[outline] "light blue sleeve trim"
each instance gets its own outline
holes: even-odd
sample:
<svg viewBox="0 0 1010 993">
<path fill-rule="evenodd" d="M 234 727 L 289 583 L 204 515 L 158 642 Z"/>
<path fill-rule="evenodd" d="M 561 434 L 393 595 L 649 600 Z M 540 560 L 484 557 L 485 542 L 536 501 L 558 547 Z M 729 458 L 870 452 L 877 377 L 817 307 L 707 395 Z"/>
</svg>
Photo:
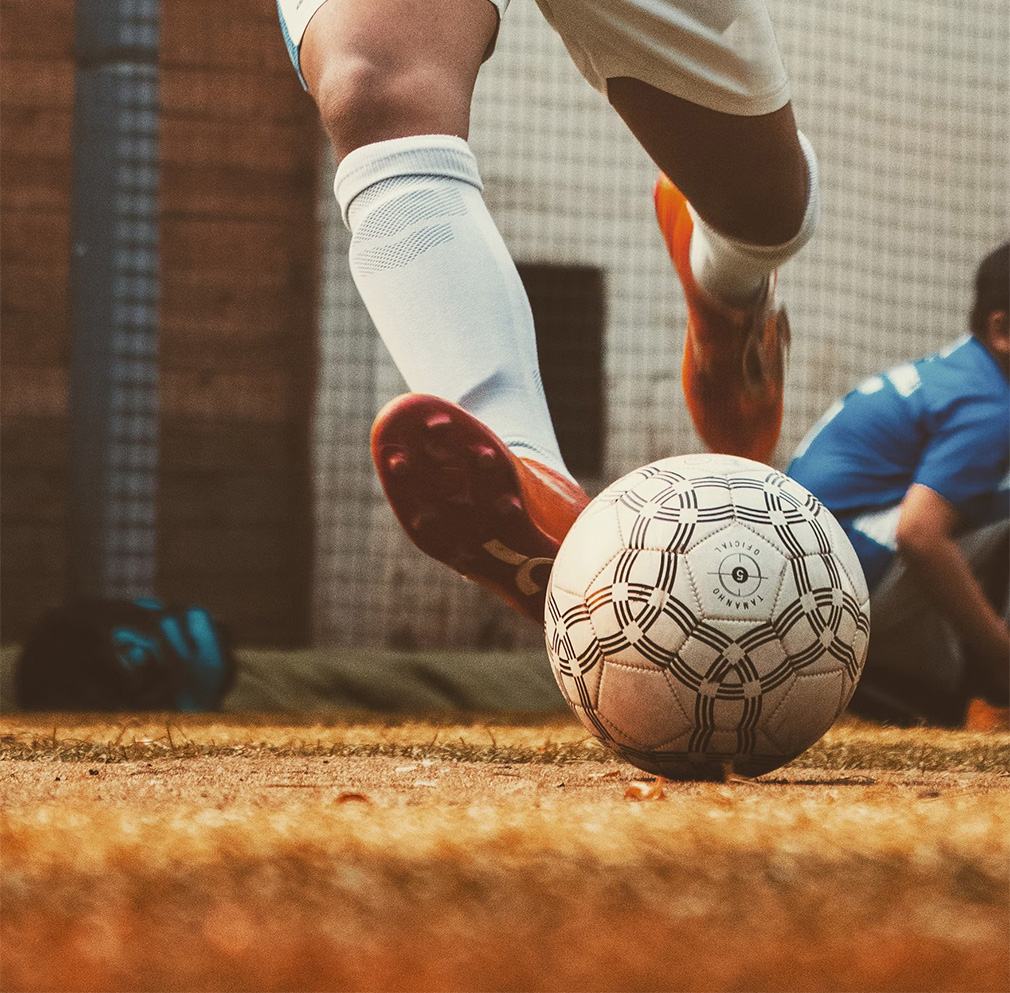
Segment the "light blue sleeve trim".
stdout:
<svg viewBox="0 0 1010 993">
<path fill-rule="evenodd" d="M 303 89 L 308 90 L 306 82 L 300 68 L 299 50 L 297 45 L 293 42 L 282 12 L 280 0 L 277 0 L 277 10 L 283 37 L 286 46 L 293 65 L 297 73 Z"/>
</svg>

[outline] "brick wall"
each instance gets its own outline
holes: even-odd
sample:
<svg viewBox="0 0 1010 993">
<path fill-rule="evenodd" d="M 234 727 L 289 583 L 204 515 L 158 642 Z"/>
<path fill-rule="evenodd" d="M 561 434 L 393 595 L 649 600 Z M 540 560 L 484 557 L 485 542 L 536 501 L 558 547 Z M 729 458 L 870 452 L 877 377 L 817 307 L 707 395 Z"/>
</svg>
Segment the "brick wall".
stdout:
<svg viewBox="0 0 1010 993">
<path fill-rule="evenodd" d="M 308 426 L 314 372 L 316 259 L 315 208 L 320 140 L 315 110 L 290 65 L 272 0 L 232 0 L 208 5 L 202 0 L 173 0 L 162 5 L 160 73 L 161 101 L 161 471 L 159 481 L 159 589 L 164 596 L 200 601 L 229 621 L 245 643 L 291 645 L 307 641 L 312 534 L 309 491 Z"/>
<path fill-rule="evenodd" d="M 315 112 L 288 61 L 272 0 L 228 0 L 212 5 L 196 0 L 163 3 L 161 28 L 160 439 L 158 494 L 158 594 L 204 604 L 229 622 L 242 644 L 294 645 L 308 639 L 312 530 L 309 490 L 308 427 L 315 364 L 316 200 L 320 138 Z M 74 83 L 74 6 L 71 0 L 0 0 L 0 202 L 0 298 L 3 344 L 0 360 L 2 519 L 2 637 L 17 641 L 41 610 L 63 598 L 66 569 L 66 411 L 71 135 Z"/>
<path fill-rule="evenodd" d="M 0 522 L 0 633 L 6 641 L 17 637 L 39 612 L 61 599 L 65 577 L 66 435 L 71 127 L 74 83 L 73 2 L 61 0 L 40 4 L 26 0 L 1 0 L 0 5 L 0 327 L 0 499 L 3 513 Z"/>
</svg>

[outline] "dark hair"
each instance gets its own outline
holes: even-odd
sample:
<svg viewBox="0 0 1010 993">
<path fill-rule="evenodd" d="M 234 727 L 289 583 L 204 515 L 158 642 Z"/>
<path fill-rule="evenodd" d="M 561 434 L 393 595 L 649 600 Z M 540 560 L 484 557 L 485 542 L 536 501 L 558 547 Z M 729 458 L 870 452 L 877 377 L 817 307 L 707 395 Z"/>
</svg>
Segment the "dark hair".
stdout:
<svg viewBox="0 0 1010 993">
<path fill-rule="evenodd" d="M 995 311 L 1010 311 L 1010 242 L 1005 242 L 986 257 L 979 266 L 975 278 L 975 299 L 971 317 L 971 333 L 978 335 L 984 331 L 988 315 Z"/>
</svg>

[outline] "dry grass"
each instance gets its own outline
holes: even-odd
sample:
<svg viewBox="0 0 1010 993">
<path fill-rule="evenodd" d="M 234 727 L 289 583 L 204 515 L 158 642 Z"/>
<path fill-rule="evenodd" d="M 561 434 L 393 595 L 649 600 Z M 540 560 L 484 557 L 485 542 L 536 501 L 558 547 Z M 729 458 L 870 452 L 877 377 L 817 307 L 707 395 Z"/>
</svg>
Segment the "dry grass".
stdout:
<svg viewBox="0 0 1010 993">
<path fill-rule="evenodd" d="M 12 990 L 203 990 L 428 989 L 978 991 L 1009 989 L 1010 735 L 884 730 L 853 722 L 838 727 L 799 761 L 758 781 L 662 785 L 658 799 L 638 802 L 625 797 L 638 773 L 608 755 L 565 718 L 404 721 L 349 716 L 334 721 L 191 718 L 136 720 L 11 717 L 2 720 L 2 988 Z"/>
<path fill-rule="evenodd" d="M 343 713 L 321 721 L 318 715 L 190 715 L 148 715 L 137 717 L 98 715 L 5 715 L 0 720 L 0 759 L 88 761 L 102 763 L 170 758 L 245 756 L 363 757 L 376 756 L 500 763 L 621 762 L 566 714 L 494 714 L 475 716 L 461 722 L 460 715 L 437 715 L 424 720 L 371 714 Z M 1010 735 L 886 728 L 846 718 L 790 766 L 841 771 L 865 769 L 1006 772 L 1010 766 Z"/>
</svg>

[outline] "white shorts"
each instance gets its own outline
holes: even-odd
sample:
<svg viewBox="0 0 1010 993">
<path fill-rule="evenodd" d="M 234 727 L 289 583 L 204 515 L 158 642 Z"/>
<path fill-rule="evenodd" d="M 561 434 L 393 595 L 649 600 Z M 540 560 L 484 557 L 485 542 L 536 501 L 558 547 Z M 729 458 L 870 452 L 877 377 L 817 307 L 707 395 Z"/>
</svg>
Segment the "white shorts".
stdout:
<svg viewBox="0 0 1010 993">
<path fill-rule="evenodd" d="M 776 111 L 789 101 L 788 83 L 765 0 L 537 0 L 538 6 L 564 42 L 578 69 L 595 88 L 606 94 L 608 78 L 633 77 L 686 100 L 725 113 L 754 116 Z M 310 19 L 326 0 L 277 0 L 281 24 L 294 65 L 299 71 L 298 48 Z M 502 16 L 510 0 L 491 0 Z"/>
</svg>

